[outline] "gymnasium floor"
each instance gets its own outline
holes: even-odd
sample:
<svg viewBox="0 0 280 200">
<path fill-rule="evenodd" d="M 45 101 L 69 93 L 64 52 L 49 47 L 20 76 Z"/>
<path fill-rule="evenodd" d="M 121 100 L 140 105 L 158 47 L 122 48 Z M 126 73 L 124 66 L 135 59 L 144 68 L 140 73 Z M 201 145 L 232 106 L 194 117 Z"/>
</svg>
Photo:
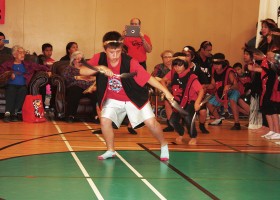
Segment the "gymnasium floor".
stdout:
<svg viewBox="0 0 280 200">
<path fill-rule="evenodd" d="M 166 199 L 177 200 L 188 199 L 192 200 L 215 199 L 244 199 L 249 200 L 280 199 L 280 146 L 275 143 L 261 138 L 262 132 L 249 130 L 243 125 L 241 131 L 229 131 L 233 121 L 224 120 L 222 125 L 218 127 L 208 127 L 210 134 L 199 134 L 197 146 L 190 146 L 185 144 L 179 145 L 175 144 L 176 133 L 164 133 L 169 143 L 170 157 L 169 162 L 160 162 L 159 157 L 159 145 L 146 128 L 137 129 L 138 135 L 130 135 L 125 126 L 116 131 L 116 146 L 118 154 L 116 158 L 102 161 L 97 160 L 97 156 L 103 153 L 106 148 L 101 134 L 92 134 L 92 129 L 96 129 L 100 126 L 92 123 L 78 122 L 70 124 L 59 121 L 49 121 L 42 123 L 25 123 L 21 122 L 9 123 L 0 122 L 0 199 L 15 200 L 51 200 L 72 200 L 104 199 L 109 200 Z M 241 124 L 247 124 L 245 120 Z"/>
</svg>

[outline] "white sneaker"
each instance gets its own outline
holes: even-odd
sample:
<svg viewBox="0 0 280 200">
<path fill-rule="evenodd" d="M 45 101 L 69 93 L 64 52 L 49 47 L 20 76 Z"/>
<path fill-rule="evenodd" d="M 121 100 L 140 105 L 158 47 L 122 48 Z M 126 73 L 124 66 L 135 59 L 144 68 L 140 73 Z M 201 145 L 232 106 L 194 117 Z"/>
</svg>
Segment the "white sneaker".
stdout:
<svg viewBox="0 0 280 200">
<path fill-rule="evenodd" d="M 264 138 L 269 137 L 275 133 L 274 131 L 270 131 L 264 135 L 260 136 Z"/>
<path fill-rule="evenodd" d="M 268 138 L 268 139 L 275 140 L 276 140 L 280 139 L 280 134 L 279 133 L 275 133 Z"/>
<path fill-rule="evenodd" d="M 218 119 L 217 119 L 207 125 L 209 125 L 216 126 L 222 124 L 222 118 Z"/>
</svg>

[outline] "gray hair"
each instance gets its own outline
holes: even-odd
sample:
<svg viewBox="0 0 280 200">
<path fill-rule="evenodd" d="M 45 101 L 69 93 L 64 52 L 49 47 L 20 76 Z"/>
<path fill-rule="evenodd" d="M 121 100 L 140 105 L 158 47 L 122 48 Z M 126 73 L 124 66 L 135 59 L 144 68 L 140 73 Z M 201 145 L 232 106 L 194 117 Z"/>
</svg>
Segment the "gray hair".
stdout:
<svg viewBox="0 0 280 200">
<path fill-rule="evenodd" d="M 84 54 L 80 51 L 76 51 L 72 53 L 70 59 L 70 66 L 74 66 L 73 63 L 73 62 L 76 58 L 78 55 L 82 55 L 82 58 L 84 58 Z"/>
<path fill-rule="evenodd" d="M 25 50 L 22 46 L 18 45 L 16 45 L 12 47 L 12 55 L 15 56 L 15 53 L 20 49 L 24 50 L 25 52 Z"/>
</svg>

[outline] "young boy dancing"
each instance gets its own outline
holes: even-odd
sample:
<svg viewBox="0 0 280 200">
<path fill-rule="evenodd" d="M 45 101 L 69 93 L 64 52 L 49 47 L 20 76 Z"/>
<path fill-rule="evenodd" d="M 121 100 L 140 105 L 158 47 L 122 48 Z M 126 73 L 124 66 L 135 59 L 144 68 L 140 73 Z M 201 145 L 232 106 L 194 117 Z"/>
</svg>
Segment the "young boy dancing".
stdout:
<svg viewBox="0 0 280 200">
<path fill-rule="evenodd" d="M 172 93 L 174 96 L 174 100 L 176 100 L 180 105 L 189 115 L 182 117 L 185 122 L 188 133 L 191 138 L 189 142 L 190 145 L 195 145 L 196 143 L 197 131 L 195 125 L 191 131 L 191 124 L 194 113 L 200 109 L 200 104 L 204 94 L 204 90 L 197 77 L 188 67 L 186 55 L 185 53 L 178 52 L 173 55 L 172 67 L 174 68 L 161 80 L 164 86 L 166 82 L 171 81 Z M 181 114 L 176 111 L 173 111 L 170 120 L 170 124 L 174 127 L 175 131 L 179 134 L 179 137 L 175 139 L 177 143 L 183 143 L 184 128 L 180 122 L 181 118 L 182 118 Z"/>
<path fill-rule="evenodd" d="M 98 102 L 102 110 L 101 113 L 101 128 L 108 150 L 97 158 L 101 160 L 115 157 L 114 134 L 112 125 L 112 121 L 118 128 L 127 114 L 133 128 L 143 123 L 147 126 L 154 136 L 161 143 L 161 153 L 160 158 L 163 162 L 169 159 L 168 145 L 163 136 L 162 130 L 160 125 L 155 118 L 153 111 L 149 102 L 148 90 L 144 87 L 146 83 L 162 91 L 165 95 L 167 99 L 173 99 L 172 94 L 153 77 L 134 59 L 122 53 L 123 43 L 121 34 L 117 32 L 113 31 L 105 34 L 103 38 L 103 44 L 105 52 L 95 54 L 87 63 L 93 66 L 97 66 L 96 69 L 103 72 L 96 74 Z M 136 75 L 130 78 L 121 78 L 119 75 L 123 73 L 135 73 Z"/>
</svg>

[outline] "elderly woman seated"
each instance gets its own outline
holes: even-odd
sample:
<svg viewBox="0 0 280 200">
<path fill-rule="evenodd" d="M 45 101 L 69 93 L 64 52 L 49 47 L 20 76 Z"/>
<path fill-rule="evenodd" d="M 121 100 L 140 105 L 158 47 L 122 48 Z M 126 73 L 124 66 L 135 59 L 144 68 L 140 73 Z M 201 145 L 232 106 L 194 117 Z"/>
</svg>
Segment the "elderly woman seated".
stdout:
<svg viewBox="0 0 280 200">
<path fill-rule="evenodd" d="M 96 92 L 93 92 L 96 90 L 95 83 L 95 76 L 81 76 L 80 73 L 81 65 L 82 67 L 81 60 L 85 58 L 83 58 L 83 53 L 79 51 L 75 51 L 71 56 L 70 62 L 70 66 L 65 68 L 63 75 L 66 81 L 66 103 L 67 101 L 66 110 L 66 122 L 72 123 L 75 119 L 75 115 L 77 114 L 77 110 L 79 103 L 79 101 L 83 95 L 84 95 L 88 96 L 91 100 L 93 107 L 94 120 L 92 120 L 96 123 L 99 123 L 99 121 L 96 109 L 97 97 Z"/>
<path fill-rule="evenodd" d="M 7 83 L 5 90 L 6 104 L 5 113 L 3 121 L 8 122 L 12 121 L 14 122 L 19 121 L 19 114 L 22 109 L 23 103 L 28 92 L 27 86 L 29 83 L 32 77 L 36 71 L 50 71 L 49 67 L 44 65 L 40 65 L 34 62 L 29 62 L 24 60 L 25 56 L 25 49 L 19 45 L 15 45 L 12 49 L 13 58 L 1 64 L 0 70 L 0 74 L 7 72 L 12 72 L 10 78 Z"/>
</svg>

